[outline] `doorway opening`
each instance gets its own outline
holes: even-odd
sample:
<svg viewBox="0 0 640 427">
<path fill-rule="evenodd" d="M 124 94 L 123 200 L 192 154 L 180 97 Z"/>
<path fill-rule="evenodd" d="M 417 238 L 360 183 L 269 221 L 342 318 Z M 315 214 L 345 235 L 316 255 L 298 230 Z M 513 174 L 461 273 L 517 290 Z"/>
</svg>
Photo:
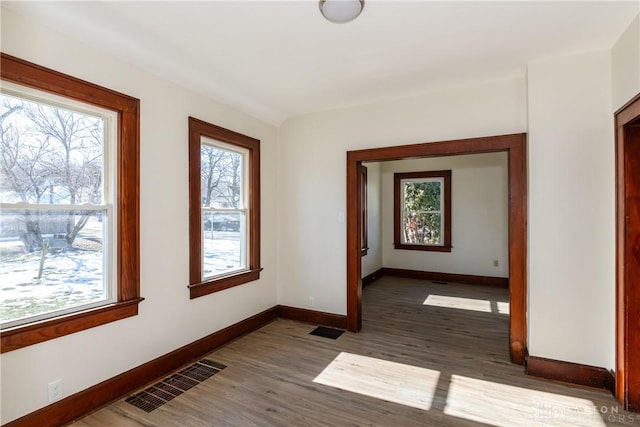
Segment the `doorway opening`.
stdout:
<svg viewBox="0 0 640 427">
<path fill-rule="evenodd" d="M 361 188 L 358 184 L 358 170 L 362 163 L 417 158 L 450 156 L 498 152 L 506 152 L 508 157 L 508 173 L 509 273 L 509 308 L 510 312 L 509 333 L 509 355 L 513 363 L 524 364 L 526 353 L 526 291 L 527 207 L 526 134 L 515 134 L 379 148 L 350 151 L 347 154 L 347 329 L 354 332 L 360 331 L 362 324 L 361 237 Z"/>
<path fill-rule="evenodd" d="M 616 398 L 623 403 L 625 410 L 640 411 L 640 172 L 640 94 L 615 114 L 616 132 Z"/>
</svg>

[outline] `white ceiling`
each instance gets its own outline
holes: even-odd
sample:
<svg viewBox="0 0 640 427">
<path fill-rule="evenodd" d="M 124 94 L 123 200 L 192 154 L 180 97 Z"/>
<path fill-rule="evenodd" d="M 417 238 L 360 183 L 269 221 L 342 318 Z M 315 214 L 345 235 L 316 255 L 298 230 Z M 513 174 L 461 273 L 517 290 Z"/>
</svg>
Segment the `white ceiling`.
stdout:
<svg viewBox="0 0 640 427">
<path fill-rule="evenodd" d="M 415 95 L 439 88 L 464 85 L 524 74 L 527 63 L 533 60 L 584 51 L 610 48 L 640 10 L 639 1 L 617 2 L 480 2 L 384 1 L 368 0 L 360 17 L 348 24 L 332 24 L 320 15 L 317 1 L 236 1 L 26 2 L 2 1 L 2 6 L 42 21 L 46 25 L 225 104 L 272 123 L 279 124 L 287 118 L 306 113 Z"/>
</svg>

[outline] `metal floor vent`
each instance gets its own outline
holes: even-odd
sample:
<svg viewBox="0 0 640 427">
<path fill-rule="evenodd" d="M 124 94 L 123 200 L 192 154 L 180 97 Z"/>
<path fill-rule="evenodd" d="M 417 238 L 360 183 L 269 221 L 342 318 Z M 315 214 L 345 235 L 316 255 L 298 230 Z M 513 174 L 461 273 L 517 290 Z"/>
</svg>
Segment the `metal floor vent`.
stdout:
<svg viewBox="0 0 640 427">
<path fill-rule="evenodd" d="M 309 333 L 309 334 L 326 338 L 334 339 L 334 340 L 340 337 L 344 332 L 344 331 L 332 328 L 325 327 L 321 326 L 320 326 L 315 329 Z"/>
<path fill-rule="evenodd" d="M 194 364 L 135 394 L 125 399 L 125 401 L 147 412 L 151 412 L 171 400 L 203 381 L 209 378 L 219 372 L 227 366 L 204 358 Z"/>
</svg>

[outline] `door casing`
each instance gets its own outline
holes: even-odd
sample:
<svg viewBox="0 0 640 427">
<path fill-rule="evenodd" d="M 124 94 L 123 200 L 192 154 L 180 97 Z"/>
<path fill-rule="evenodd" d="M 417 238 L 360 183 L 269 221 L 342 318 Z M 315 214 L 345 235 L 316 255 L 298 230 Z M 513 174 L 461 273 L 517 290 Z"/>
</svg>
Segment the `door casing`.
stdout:
<svg viewBox="0 0 640 427">
<path fill-rule="evenodd" d="M 627 410 L 640 411 L 640 93 L 635 98 L 615 113 L 616 137 L 616 397 Z"/>
<path fill-rule="evenodd" d="M 360 236 L 361 225 L 360 206 L 360 187 L 358 183 L 358 167 L 363 162 L 398 160 L 414 158 L 435 157 L 500 152 L 506 152 L 508 156 L 509 242 L 509 282 L 510 304 L 509 353 L 512 362 L 521 364 L 525 362 L 526 350 L 527 246 L 527 200 L 526 133 L 426 143 L 420 144 L 347 151 L 347 320 L 348 330 L 356 332 L 362 328 L 362 296 Z"/>
</svg>

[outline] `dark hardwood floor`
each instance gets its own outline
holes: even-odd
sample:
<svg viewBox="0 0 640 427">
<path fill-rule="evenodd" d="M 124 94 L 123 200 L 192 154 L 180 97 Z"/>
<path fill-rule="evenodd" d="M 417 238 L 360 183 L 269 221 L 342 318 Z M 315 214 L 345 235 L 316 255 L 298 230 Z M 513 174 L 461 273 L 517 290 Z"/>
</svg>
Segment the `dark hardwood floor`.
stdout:
<svg viewBox="0 0 640 427">
<path fill-rule="evenodd" d="M 310 335 L 315 326 L 287 320 L 278 320 L 208 355 L 208 359 L 227 365 L 226 369 L 148 414 L 122 400 L 101 409 L 76 422 L 75 426 L 376 426 L 579 426 L 640 425 L 640 415 L 622 411 L 609 392 L 548 381 L 526 376 L 522 366 L 510 364 L 508 354 L 508 292 L 504 288 L 457 284 L 437 284 L 427 281 L 384 277 L 365 288 L 363 300 L 363 331 L 357 334 L 345 333 L 336 340 Z"/>
</svg>

